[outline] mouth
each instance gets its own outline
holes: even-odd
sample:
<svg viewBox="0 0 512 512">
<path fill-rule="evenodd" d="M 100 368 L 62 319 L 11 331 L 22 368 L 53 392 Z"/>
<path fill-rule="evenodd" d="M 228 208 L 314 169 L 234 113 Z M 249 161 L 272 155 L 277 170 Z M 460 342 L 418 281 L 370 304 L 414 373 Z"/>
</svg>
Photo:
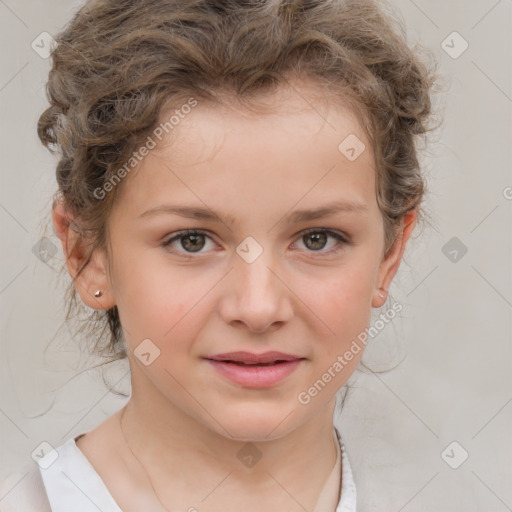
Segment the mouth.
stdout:
<svg viewBox="0 0 512 512">
<path fill-rule="evenodd" d="M 270 366 L 286 362 L 286 361 L 282 360 L 278 360 L 266 363 L 250 363 L 237 361 L 227 360 L 219 360 L 220 362 L 233 364 L 241 366 L 260 366 L 258 367 Z"/>
<path fill-rule="evenodd" d="M 218 354 L 208 358 L 209 360 L 248 366 L 256 365 L 259 366 L 266 366 L 304 359 L 303 357 L 274 351 L 260 354 L 238 351 L 240 352 L 234 352 L 222 354 Z"/>
<path fill-rule="evenodd" d="M 219 354 L 205 359 L 209 362 L 217 373 L 225 379 L 239 386 L 249 388 L 266 388 L 274 386 L 283 381 L 297 369 L 305 358 L 298 356 L 276 352 L 269 352 L 262 354 L 257 354 L 246 352 L 233 352 L 226 354 Z"/>
</svg>

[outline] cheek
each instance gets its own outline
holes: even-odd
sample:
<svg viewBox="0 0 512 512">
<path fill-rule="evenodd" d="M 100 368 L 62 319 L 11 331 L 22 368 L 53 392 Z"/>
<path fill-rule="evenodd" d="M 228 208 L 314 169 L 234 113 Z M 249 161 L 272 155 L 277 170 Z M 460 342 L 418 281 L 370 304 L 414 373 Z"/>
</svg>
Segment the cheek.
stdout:
<svg viewBox="0 0 512 512">
<path fill-rule="evenodd" d="M 214 279 L 210 285 L 207 279 L 193 279 L 189 271 L 182 267 L 172 268 L 168 265 L 160 265 L 153 262 L 144 262 L 144 258 L 138 258 L 138 264 L 134 265 L 132 261 L 120 258 L 116 263 L 114 276 L 116 300 L 126 340 L 133 350 L 142 339 L 150 339 L 164 352 L 172 341 L 174 351 L 179 351 L 180 340 L 186 340 L 194 336 L 201 324 L 201 316 L 206 302 L 201 301 L 208 289 L 215 283 Z"/>
<path fill-rule="evenodd" d="M 128 251 L 124 249 L 118 249 L 113 262 L 112 271 L 115 298 L 123 326 L 127 334 L 137 338 L 144 337 L 160 336 L 164 328 L 170 329 L 174 317 L 182 316 L 183 302 L 181 298 L 181 283 L 175 281 L 175 276 L 165 269 L 147 260 L 146 252 Z M 168 316 L 172 311 L 172 317 Z"/>
<path fill-rule="evenodd" d="M 335 318 L 340 315 L 346 316 L 355 314 L 359 311 L 366 311 L 370 305 L 373 289 L 373 273 L 364 265 L 358 265 L 336 271 L 333 271 L 323 287 L 319 288 L 317 282 L 317 288 L 318 292 L 313 295 L 315 301 L 323 305 L 323 309 L 327 312 L 331 318 Z"/>
<path fill-rule="evenodd" d="M 326 282 L 320 287 L 318 281 L 309 284 L 306 302 L 308 306 L 319 319 L 325 334 L 325 345 L 323 349 L 330 357 L 344 350 L 369 324 L 371 317 L 371 301 L 373 293 L 373 274 L 370 270 L 367 263 L 363 263 L 334 272 Z"/>
</svg>

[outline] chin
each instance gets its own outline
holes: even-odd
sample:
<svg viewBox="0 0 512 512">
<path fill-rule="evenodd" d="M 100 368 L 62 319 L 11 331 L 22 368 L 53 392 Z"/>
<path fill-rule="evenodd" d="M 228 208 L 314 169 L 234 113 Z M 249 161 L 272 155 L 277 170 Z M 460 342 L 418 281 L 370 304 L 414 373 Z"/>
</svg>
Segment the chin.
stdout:
<svg viewBox="0 0 512 512">
<path fill-rule="evenodd" d="M 218 424 L 209 422 L 212 429 L 224 437 L 238 441 L 251 442 L 264 442 L 279 439 L 299 426 L 296 415 L 291 407 L 275 406 L 265 407 L 264 405 L 255 403 L 251 405 L 247 403 L 235 410 L 229 407 L 223 408 L 223 415 Z"/>
</svg>

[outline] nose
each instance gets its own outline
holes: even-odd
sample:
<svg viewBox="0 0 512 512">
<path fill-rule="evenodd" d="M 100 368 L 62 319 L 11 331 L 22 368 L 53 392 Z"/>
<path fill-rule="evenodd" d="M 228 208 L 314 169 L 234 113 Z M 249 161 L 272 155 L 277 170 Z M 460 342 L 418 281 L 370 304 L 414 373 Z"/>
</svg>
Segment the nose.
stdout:
<svg viewBox="0 0 512 512">
<path fill-rule="evenodd" d="M 293 294 L 286 284 L 286 278 L 282 269 L 277 263 L 277 259 L 273 258 L 271 250 L 264 250 L 257 259 L 251 262 L 245 260 L 237 254 L 234 255 L 234 267 L 230 273 L 226 285 L 226 292 L 221 303 L 220 310 L 221 316 L 225 322 L 235 327 L 247 329 L 255 333 L 262 333 L 275 330 L 289 321 L 293 315 L 292 298 Z"/>
</svg>

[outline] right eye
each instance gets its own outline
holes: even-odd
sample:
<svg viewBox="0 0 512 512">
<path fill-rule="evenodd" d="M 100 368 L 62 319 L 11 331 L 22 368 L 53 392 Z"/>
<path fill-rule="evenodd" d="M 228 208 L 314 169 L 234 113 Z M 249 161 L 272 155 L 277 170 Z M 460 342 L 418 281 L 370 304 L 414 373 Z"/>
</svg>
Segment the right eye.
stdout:
<svg viewBox="0 0 512 512">
<path fill-rule="evenodd" d="M 213 240 L 202 230 L 191 229 L 182 231 L 175 234 L 161 245 L 172 252 L 190 254 L 199 253 L 205 245 L 205 239 Z"/>
</svg>

